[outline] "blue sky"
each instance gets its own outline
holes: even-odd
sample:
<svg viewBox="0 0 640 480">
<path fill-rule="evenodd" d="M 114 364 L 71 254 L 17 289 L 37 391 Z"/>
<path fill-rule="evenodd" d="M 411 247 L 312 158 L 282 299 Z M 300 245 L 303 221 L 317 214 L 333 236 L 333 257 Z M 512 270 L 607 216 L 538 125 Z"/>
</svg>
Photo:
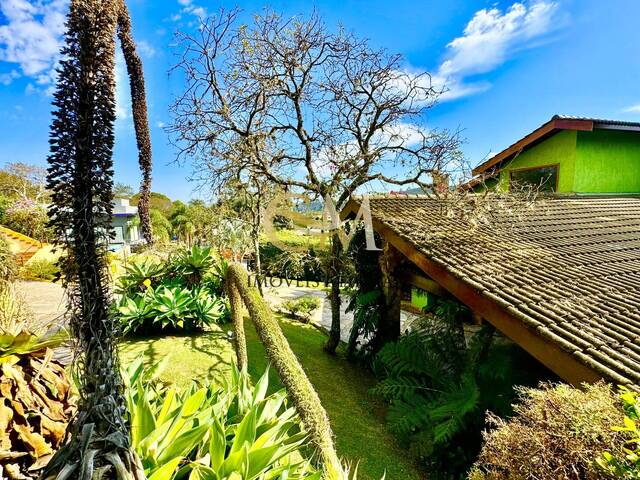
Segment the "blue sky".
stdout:
<svg viewBox="0 0 640 480">
<path fill-rule="evenodd" d="M 557 113 L 640 121 L 640 30 L 636 19 L 640 17 L 639 0 L 569 0 L 507 1 L 373 0 L 273 1 L 129 0 L 135 35 L 144 62 L 147 85 L 155 172 L 153 189 L 178 200 L 198 197 L 187 179 L 191 168 L 172 163 L 176 155 L 161 127 L 171 121 L 167 107 L 182 86 L 178 78 L 167 75 L 175 59 L 171 46 L 173 31 L 191 28 L 197 16 L 238 5 L 247 17 L 268 5 L 286 15 L 305 14 L 314 6 L 331 27 L 340 23 L 376 45 L 404 55 L 409 71 L 429 71 L 450 90 L 426 117 L 430 127 L 461 129 L 465 138 L 464 153 L 473 166 L 489 154 L 501 150 Z M 47 155 L 52 79 L 67 3 L 63 0 L 0 0 L 0 166 L 15 161 L 45 165 Z M 126 79 L 121 60 L 116 71 L 119 79 L 115 159 L 116 180 L 137 186 L 139 176 Z"/>
</svg>

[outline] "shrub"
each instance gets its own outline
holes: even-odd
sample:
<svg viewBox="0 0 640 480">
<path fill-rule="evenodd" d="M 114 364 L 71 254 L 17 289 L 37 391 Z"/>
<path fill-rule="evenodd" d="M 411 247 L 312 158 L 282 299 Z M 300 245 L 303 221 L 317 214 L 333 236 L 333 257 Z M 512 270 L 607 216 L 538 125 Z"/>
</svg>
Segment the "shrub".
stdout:
<svg viewBox="0 0 640 480">
<path fill-rule="evenodd" d="M 309 442 L 306 433 L 301 430 L 299 418 L 293 408 L 289 408 L 286 392 L 282 390 L 267 396 L 268 384 L 268 370 L 253 388 L 247 373 L 233 369 L 230 383 L 223 386 L 208 385 L 203 387 L 193 384 L 189 389 L 166 388 L 154 383 L 150 375 L 143 370 L 141 359 L 128 368 L 124 375 L 127 391 L 126 396 L 132 429 L 132 443 L 138 454 L 148 478 L 177 479 L 265 479 L 269 478 L 320 479 L 322 473 L 313 469 L 307 456 Z"/>
<path fill-rule="evenodd" d="M 44 258 L 33 258 L 25 264 L 20 270 L 20 277 L 27 280 L 48 281 L 52 281 L 56 279 L 60 271 L 56 261 Z"/>
<path fill-rule="evenodd" d="M 17 268 L 15 256 L 12 252 L 8 243 L 4 239 L 0 238 L 0 281 L 9 281 L 13 280 L 17 272 Z"/>
<path fill-rule="evenodd" d="M 594 459 L 608 448 L 612 456 L 623 457 L 622 444 L 624 440 L 622 433 L 611 430 L 612 425 L 622 424 L 624 416 L 611 387 L 603 383 L 594 385 L 584 385 L 583 390 L 562 384 L 558 385 L 544 384 L 539 389 L 529 388 L 519 389 L 519 402 L 514 406 L 515 416 L 506 422 L 490 414 L 488 420 L 494 429 L 484 433 L 484 444 L 469 478 L 473 480 L 530 479 L 541 480 L 589 480 L 611 478 L 597 467 Z"/>
<path fill-rule="evenodd" d="M 380 381 L 372 390 L 389 402 L 387 420 L 392 431 L 404 446 L 409 448 L 427 468 L 431 479 L 456 479 L 465 476 L 480 449 L 485 412 L 489 410 L 501 415 L 509 414 L 513 389 L 509 350 L 492 345 L 493 331 L 488 327 L 483 327 L 466 345 L 462 325 L 456 319 L 459 308 L 454 302 L 443 301 L 432 316 L 426 318 L 411 332 L 404 335 L 396 342 L 386 344 L 375 358 L 373 368 Z"/>
<path fill-rule="evenodd" d="M 613 478 L 633 480 L 640 479 L 640 396 L 637 392 L 632 391 L 625 387 L 620 387 L 620 396 L 624 413 L 623 425 L 613 427 L 614 431 L 622 432 L 625 437 L 626 442 L 622 449 L 622 456 L 618 453 L 614 453 L 610 450 L 606 451 L 597 460 L 598 465 Z"/>
<path fill-rule="evenodd" d="M 318 297 L 310 295 L 303 295 L 303 296 L 285 301 L 282 304 L 282 308 L 289 313 L 292 317 L 300 319 L 306 322 L 309 321 L 314 311 L 320 307 L 320 300 Z"/>
<path fill-rule="evenodd" d="M 33 315 L 22 296 L 18 294 L 13 283 L 0 280 L 0 334 L 9 334 L 18 335 L 21 331 L 28 330 L 34 330 L 33 325 Z"/>
<path fill-rule="evenodd" d="M 179 251 L 165 259 L 146 257 L 128 264 L 118 283 L 118 292 L 121 296 L 116 306 L 124 333 L 154 333 L 160 331 L 193 331 L 200 330 L 215 323 L 227 323 L 230 319 L 228 303 L 222 298 L 221 282 L 215 272 L 224 266 L 217 264 L 209 248 L 194 247 L 188 250 Z"/>
</svg>

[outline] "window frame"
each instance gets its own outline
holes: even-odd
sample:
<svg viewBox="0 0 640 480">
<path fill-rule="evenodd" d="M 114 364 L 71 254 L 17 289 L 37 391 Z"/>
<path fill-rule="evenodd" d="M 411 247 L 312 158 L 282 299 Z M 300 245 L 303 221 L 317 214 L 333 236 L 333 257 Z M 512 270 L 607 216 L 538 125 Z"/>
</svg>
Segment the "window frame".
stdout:
<svg viewBox="0 0 640 480">
<path fill-rule="evenodd" d="M 509 170 L 509 190 L 511 193 L 513 180 L 512 175 L 513 173 L 524 172 L 531 170 L 543 169 L 544 168 L 554 167 L 556 170 L 556 178 L 554 188 L 551 192 L 544 192 L 547 193 L 558 193 L 558 188 L 560 173 L 560 163 L 554 163 L 552 164 L 548 164 L 512 169 Z"/>
</svg>

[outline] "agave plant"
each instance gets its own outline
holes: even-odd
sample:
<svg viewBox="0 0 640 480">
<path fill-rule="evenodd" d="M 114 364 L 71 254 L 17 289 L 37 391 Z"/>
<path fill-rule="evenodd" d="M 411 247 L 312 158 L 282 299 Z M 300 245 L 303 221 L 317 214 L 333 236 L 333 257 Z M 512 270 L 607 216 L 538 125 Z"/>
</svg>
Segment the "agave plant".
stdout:
<svg viewBox="0 0 640 480">
<path fill-rule="evenodd" d="M 63 366 L 53 358 L 53 347 L 58 345 L 68 337 L 64 331 L 44 338 L 22 331 L 16 335 L 7 333 L 0 334 L 0 438 L 0 478 L 21 479 L 37 478 L 56 450 L 63 442 L 67 425 L 76 409 L 71 394 L 71 387 Z"/>
<path fill-rule="evenodd" d="M 164 272 L 163 265 L 151 259 L 146 258 L 141 261 L 133 262 L 126 266 L 125 273 L 119 279 L 119 287 L 120 293 L 126 294 L 130 294 L 138 292 L 143 292 L 150 286 L 155 286 L 158 280 Z"/>
<path fill-rule="evenodd" d="M 189 286 L 200 285 L 204 277 L 212 268 L 216 264 L 216 260 L 212 253 L 211 248 L 205 247 L 193 246 L 191 249 L 180 251 L 172 262 L 176 273 L 183 275 Z"/>
<path fill-rule="evenodd" d="M 288 407 L 286 394 L 283 390 L 268 396 L 268 370 L 252 388 L 247 373 L 233 369 L 230 382 L 223 386 L 198 387 L 194 384 L 188 389 L 165 388 L 151 382 L 152 373 L 145 370 L 139 360 L 131 365 L 124 374 L 128 388 L 127 397 L 132 427 L 132 440 L 149 480 L 170 480 L 275 479 L 279 478 L 298 479 L 320 479 L 320 473 L 314 469 L 304 455 L 304 448 L 307 444 L 307 434 L 299 428 L 300 421 L 294 409 Z"/>
</svg>

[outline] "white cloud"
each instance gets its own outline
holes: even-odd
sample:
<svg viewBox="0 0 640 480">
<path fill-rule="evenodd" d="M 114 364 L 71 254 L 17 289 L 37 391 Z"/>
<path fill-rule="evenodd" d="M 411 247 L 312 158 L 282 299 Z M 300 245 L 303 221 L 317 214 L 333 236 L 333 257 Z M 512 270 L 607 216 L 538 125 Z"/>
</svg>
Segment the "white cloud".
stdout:
<svg viewBox="0 0 640 480">
<path fill-rule="evenodd" d="M 123 123 L 129 123 L 131 120 L 131 100 L 129 90 L 129 82 L 126 71 L 126 64 L 123 56 L 120 50 L 116 50 L 115 72 L 116 88 L 115 96 L 116 102 L 116 127 Z"/>
<path fill-rule="evenodd" d="M 65 14 L 68 4 L 68 0 L 55 0 L 32 2 L 24 0 L 0 0 L 0 10 L 5 18 L 5 24 L 0 26 L 0 61 L 18 65 L 19 71 L 15 69 L 10 77 L 3 77 L 2 84 L 23 75 L 34 78 L 37 84 L 46 89 L 55 79 L 55 67 L 59 59 L 59 53 L 62 35 L 64 31 Z"/>
<path fill-rule="evenodd" d="M 640 113 L 640 104 L 636 104 L 625 108 L 621 111 L 624 113 Z"/>
<path fill-rule="evenodd" d="M 8 85 L 12 83 L 13 80 L 20 77 L 21 76 L 19 72 L 14 69 L 9 72 L 0 74 L 0 83 L 4 85 Z"/>
<path fill-rule="evenodd" d="M 489 10 L 485 9 L 478 11 L 464 29 L 463 36 L 456 38 L 448 44 L 447 59 L 440 65 L 439 74 L 446 77 L 471 75 L 488 72 L 505 62 L 510 55 L 519 50 L 527 47 L 532 40 L 537 39 L 549 32 L 555 27 L 554 18 L 559 4 L 553 2 L 539 1 L 528 6 L 522 3 L 514 3 L 504 13 L 496 7 Z"/>
<path fill-rule="evenodd" d="M 148 58 L 152 58 L 156 56 L 158 52 L 150 43 L 145 40 L 137 41 L 137 49 L 140 54 Z"/>
<path fill-rule="evenodd" d="M 182 7 L 179 13 L 174 14 L 169 17 L 173 21 L 178 21 L 182 19 L 186 15 L 191 15 L 195 17 L 199 20 L 204 18 L 208 16 L 208 13 L 205 7 L 195 4 L 193 0 L 177 0 L 179 5 Z M 193 21 L 188 24 L 192 25 Z"/>
<path fill-rule="evenodd" d="M 470 81 L 466 79 L 489 72 L 503 64 L 518 51 L 538 45 L 549 33 L 557 29 L 564 23 L 559 14 L 559 4 L 554 1 L 541 0 L 530 3 L 514 3 L 504 11 L 496 7 L 477 11 L 464 29 L 462 35 L 452 40 L 447 46 L 445 58 L 431 78 L 431 85 L 438 90 L 444 89 L 444 93 L 440 96 L 440 101 L 452 100 L 485 91 L 492 86 L 489 82 L 483 79 Z"/>
</svg>

